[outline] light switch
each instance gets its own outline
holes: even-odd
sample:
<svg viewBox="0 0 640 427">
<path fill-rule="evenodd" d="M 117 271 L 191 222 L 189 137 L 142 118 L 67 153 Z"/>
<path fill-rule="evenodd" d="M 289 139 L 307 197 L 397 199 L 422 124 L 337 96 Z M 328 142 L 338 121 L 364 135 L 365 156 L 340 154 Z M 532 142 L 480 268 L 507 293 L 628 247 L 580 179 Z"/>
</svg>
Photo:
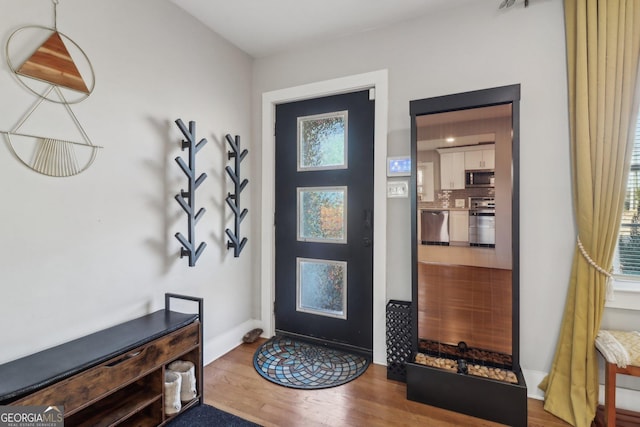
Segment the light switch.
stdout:
<svg viewBox="0 0 640 427">
<path fill-rule="evenodd" d="M 409 192 L 408 185 L 408 181 L 404 180 L 405 181 L 392 181 L 387 181 L 387 198 L 407 198 Z"/>
</svg>

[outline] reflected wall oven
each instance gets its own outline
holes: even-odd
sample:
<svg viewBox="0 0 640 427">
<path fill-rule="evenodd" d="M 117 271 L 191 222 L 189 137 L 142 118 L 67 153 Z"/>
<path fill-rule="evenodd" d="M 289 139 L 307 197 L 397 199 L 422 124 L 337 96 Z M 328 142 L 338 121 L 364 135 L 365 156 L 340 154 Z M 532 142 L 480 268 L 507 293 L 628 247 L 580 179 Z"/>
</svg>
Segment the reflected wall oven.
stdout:
<svg viewBox="0 0 640 427">
<path fill-rule="evenodd" d="M 470 198 L 469 223 L 469 240 L 470 246 L 483 247 L 495 247 L 495 198 L 483 197 L 474 198 Z"/>
</svg>

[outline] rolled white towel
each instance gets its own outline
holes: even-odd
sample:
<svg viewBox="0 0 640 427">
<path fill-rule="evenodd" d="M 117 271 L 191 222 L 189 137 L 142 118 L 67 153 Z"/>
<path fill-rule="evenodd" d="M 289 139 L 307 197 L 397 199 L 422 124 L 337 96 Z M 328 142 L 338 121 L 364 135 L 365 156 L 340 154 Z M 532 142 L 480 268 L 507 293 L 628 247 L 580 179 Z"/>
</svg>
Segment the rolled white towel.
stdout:
<svg viewBox="0 0 640 427">
<path fill-rule="evenodd" d="M 167 368 L 171 371 L 178 373 L 182 378 L 180 397 L 181 401 L 186 402 L 194 399 L 197 395 L 195 368 L 194 364 L 189 361 L 178 360 L 169 364 Z"/>
<path fill-rule="evenodd" d="M 173 415 L 181 411 L 181 406 L 180 393 L 181 389 L 182 377 L 178 373 L 167 370 L 165 371 L 164 386 L 165 401 L 164 408 L 166 415 Z"/>
<path fill-rule="evenodd" d="M 631 362 L 629 353 L 613 334 L 606 330 L 600 330 L 597 335 L 595 344 L 597 349 L 601 352 L 605 359 L 610 363 L 614 363 L 621 368 L 626 368 Z"/>
</svg>

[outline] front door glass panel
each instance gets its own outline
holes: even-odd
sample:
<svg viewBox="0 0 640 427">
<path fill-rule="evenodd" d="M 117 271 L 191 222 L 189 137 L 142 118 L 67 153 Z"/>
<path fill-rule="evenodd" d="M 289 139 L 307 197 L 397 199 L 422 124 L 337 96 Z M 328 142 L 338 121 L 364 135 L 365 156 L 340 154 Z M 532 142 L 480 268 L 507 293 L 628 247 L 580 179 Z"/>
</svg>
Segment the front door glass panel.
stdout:
<svg viewBox="0 0 640 427">
<path fill-rule="evenodd" d="M 297 145 L 298 155 L 298 171 L 337 169 L 344 169 L 348 168 L 347 155 L 347 137 L 348 111 L 341 111 L 309 116 L 298 117 L 297 123 L 298 131 L 298 141 Z"/>
<path fill-rule="evenodd" d="M 297 221 L 298 225 L 297 230 L 297 241 L 337 243 L 347 243 L 347 186 L 342 187 L 308 187 L 298 188 L 297 194 L 298 204 Z"/>
<path fill-rule="evenodd" d="M 347 319 L 347 263 L 342 261 L 297 258 L 297 310 L 324 316 Z"/>
</svg>

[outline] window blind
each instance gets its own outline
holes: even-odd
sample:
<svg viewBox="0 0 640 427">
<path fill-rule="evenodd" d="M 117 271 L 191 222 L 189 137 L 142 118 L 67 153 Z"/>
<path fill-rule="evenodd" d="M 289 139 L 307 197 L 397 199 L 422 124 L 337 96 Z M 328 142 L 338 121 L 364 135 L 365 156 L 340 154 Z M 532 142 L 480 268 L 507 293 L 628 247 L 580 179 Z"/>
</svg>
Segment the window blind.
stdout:
<svg viewBox="0 0 640 427">
<path fill-rule="evenodd" d="M 624 208 L 622 216 L 618 242 L 618 255 L 614 264 L 614 272 L 618 274 L 640 276 L 640 162 L 640 116 L 639 114 L 636 126 L 634 145 L 627 186 L 627 191 Z"/>
</svg>

